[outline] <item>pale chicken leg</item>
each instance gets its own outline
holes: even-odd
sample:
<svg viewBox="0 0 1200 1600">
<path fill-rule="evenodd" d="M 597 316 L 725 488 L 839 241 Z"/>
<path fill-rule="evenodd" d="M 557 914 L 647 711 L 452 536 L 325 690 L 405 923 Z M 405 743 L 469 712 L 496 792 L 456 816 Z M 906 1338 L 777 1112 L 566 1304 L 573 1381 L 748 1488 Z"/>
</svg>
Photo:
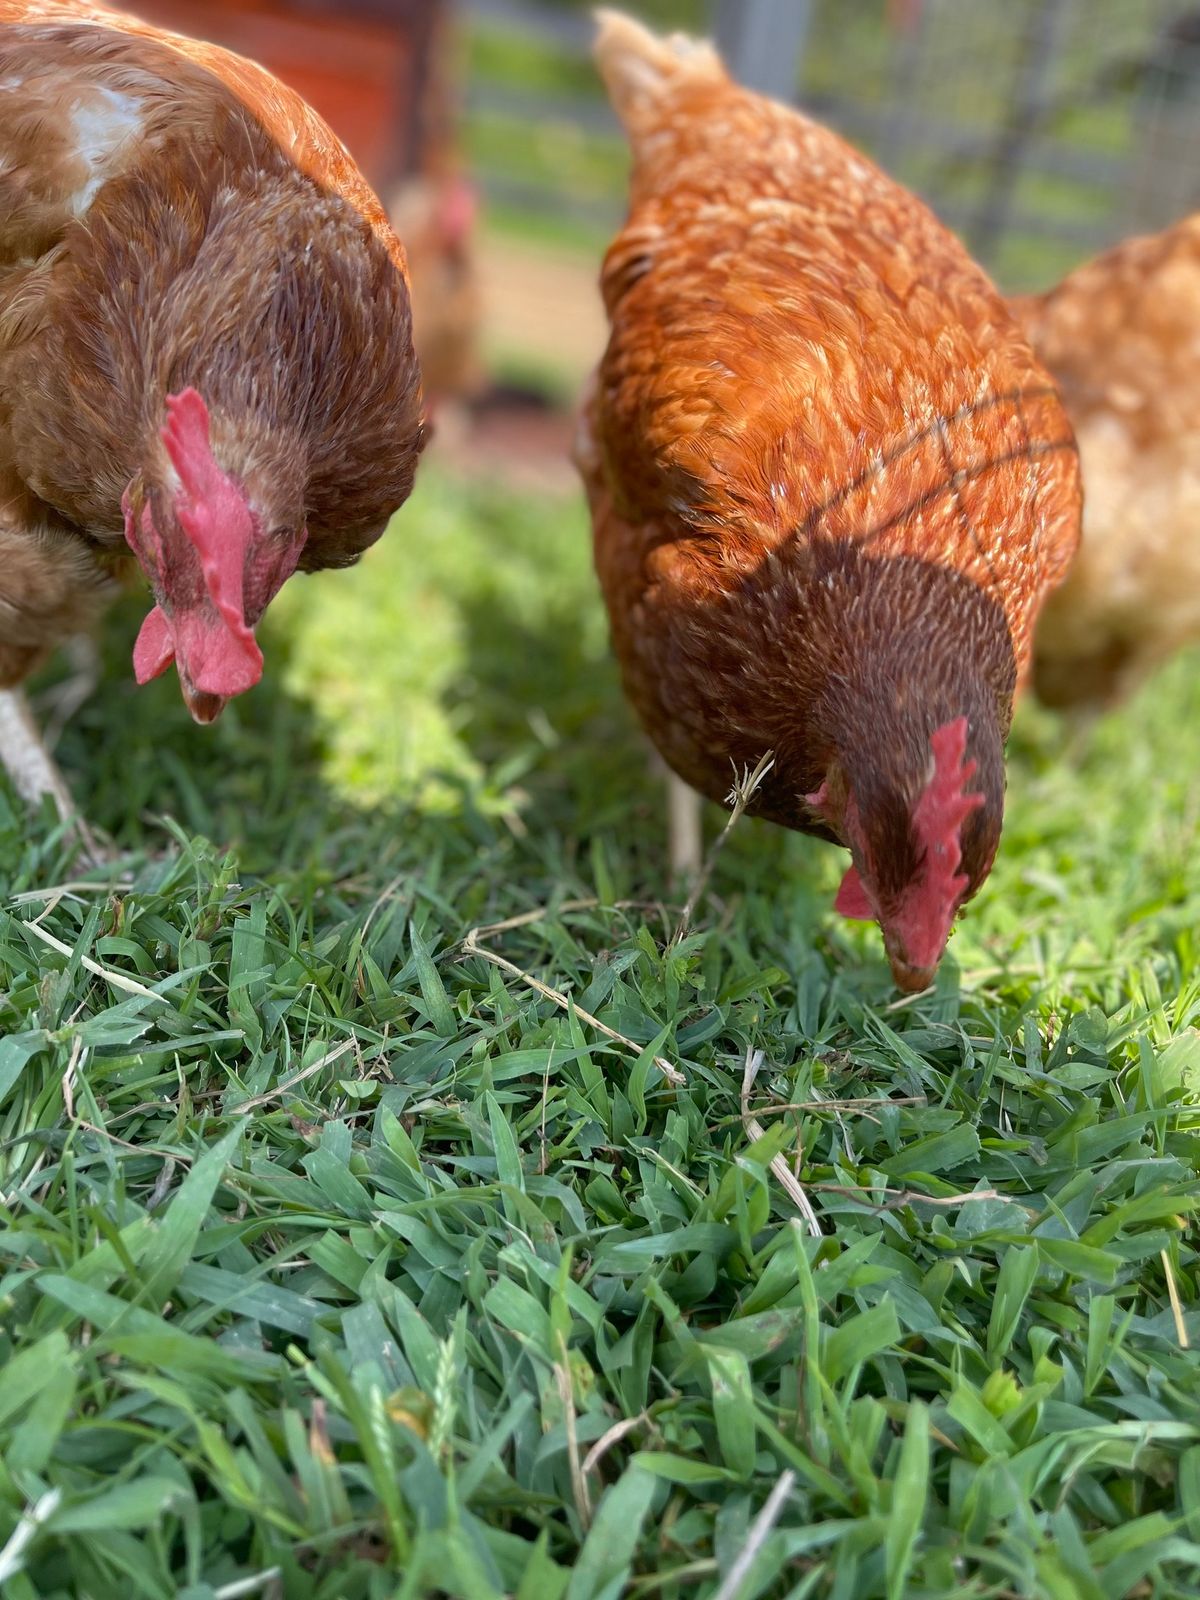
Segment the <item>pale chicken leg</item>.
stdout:
<svg viewBox="0 0 1200 1600">
<path fill-rule="evenodd" d="M 673 772 L 667 771 L 669 860 L 672 878 L 693 885 L 699 878 L 702 866 L 702 797 Z"/>
<path fill-rule="evenodd" d="M 18 689 L 0 690 L 0 759 L 19 796 L 34 808 L 48 795 L 52 798 L 60 818 L 72 831 L 79 842 L 81 860 L 88 865 L 102 865 L 116 859 L 112 850 L 100 843 L 78 811 L 66 782 L 48 750 L 31 713 L 24 693 Z"/>
<path fill-rule="evenodd" d="M 65 781 L 47 749 L 33 719 L 24 693 L 18 689 L 0 690 L 0 759 L 19 795 L 35 807 L 47 795 L 52 797 L 62 821 L 76 819 L 75 807 Z"/>
<path fill-rule="evenodd" d="M 77 634 L 67 639 L 61 647 L 61 652 L 71 669 L 70 674 L 50 689 L 36 696 L 34 703 L 45 747 L 53 752 L 66 725 L 96 692 L 101 677 L 101 655 L 95 640 L 87 634 Z"/>
</svg>

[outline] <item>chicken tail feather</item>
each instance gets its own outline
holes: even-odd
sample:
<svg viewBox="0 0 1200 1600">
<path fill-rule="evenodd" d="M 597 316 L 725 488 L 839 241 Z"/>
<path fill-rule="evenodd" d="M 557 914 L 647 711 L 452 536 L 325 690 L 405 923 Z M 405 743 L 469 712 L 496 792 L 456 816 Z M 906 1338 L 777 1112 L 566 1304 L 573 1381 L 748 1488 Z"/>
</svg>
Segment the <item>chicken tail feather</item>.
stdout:
<svg viewBox="0 0 1200 1600">
<path fill-rule="evenodd" d="M 677 33 L 664 37 L 657 36 L 636 20 L 616 10 L 601 8 L 594 13 L 597 27 L 593 53 L 613 106 L 625 129 L 633 134 L 659 118 L 661 99 L 677 81 L 691 79 L 725 80 L 726 74 L 716 50 L 710 43 Z"/>
</svg>

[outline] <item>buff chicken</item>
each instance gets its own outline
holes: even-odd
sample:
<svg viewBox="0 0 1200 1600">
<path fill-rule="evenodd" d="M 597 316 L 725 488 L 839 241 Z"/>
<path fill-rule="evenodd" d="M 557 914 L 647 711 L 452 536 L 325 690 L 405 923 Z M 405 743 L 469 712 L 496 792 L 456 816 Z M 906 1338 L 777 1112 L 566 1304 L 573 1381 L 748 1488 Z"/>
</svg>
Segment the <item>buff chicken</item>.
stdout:
<svg viewBox="0 0 1200 1600">
<path fill-rule="evenodd" d="M 1127 697 L 1174 652 L 1200 641 L 1200 437 L 1196 422 L 1200 399 L 1200 216 L 1191 216 L 1155 236 L 1131 238 L 1073 272 L 1050 292 L 1014 303 L 1034 347 L 1058 380 L 1077 436 L 1086 487 L 1083 542 L 1066 580 L 1041 612 L 1035 638 L 1033 685 L 1043 703 L 1089 716 Z"/>
</svg>

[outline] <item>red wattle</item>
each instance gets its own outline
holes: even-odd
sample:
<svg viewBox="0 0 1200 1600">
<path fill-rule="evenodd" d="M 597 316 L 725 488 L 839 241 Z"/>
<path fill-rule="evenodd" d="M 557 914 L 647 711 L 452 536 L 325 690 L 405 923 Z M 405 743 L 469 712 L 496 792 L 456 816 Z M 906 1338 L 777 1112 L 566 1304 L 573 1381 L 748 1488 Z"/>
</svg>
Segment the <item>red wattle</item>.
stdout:
<svg viewBox="0 0 1200 1600">
<path fill-rule="evenodd" d="M 253 633 L 243 624 L 238 630 L 225 626 L 222 618 L 198 611 L 181 611 L 173 617 L 175 652 L 180 668 L 196 690 L 228 699 L 245 691 L 259 682 L 263 667 L 263 657 Z"/>
<path fill-rule="evenodd" d="M 155 605 L 144 620 L 134 646 L 133 661 L 136 681 L 140 686 L 161 675 L 170 667 L 175 657 L 174 642 L 169 622 L 159 606 Z"/>
<path fill-rule="evenodd" d="M 868 898 L 865 887 L 855 866 L 851 865 L 846 871 L 834 903 L 835 911 L 848 918 L 858 920 L 873 920 L 876 914 Z"/>
</svg>

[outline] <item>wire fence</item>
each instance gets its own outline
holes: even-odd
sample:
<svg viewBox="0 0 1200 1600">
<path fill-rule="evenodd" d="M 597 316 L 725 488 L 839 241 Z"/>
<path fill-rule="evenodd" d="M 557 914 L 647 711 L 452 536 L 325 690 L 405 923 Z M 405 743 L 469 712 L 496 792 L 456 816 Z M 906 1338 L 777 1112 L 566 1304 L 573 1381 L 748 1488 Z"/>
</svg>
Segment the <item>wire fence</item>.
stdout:
<svg viewBox="0 0 1200 1600">
<path fill-rule="evenodd" d="M 1200 7 L 1177 0 L 905 0 L 646 0 L 638 9 L 651 21 L 714 32 L 739 80 L 797 103 L 850 138 L 923 196 L 1010 289 L 1043 284 L 1115 238 L 1164 226 L 1200 204 Z M 624 148 L 587 58 L 592 26 L 585 9 L 548 0 L 465 0 L 470 46 L 467 126 L 474 165 L 494 206 L 550 233 L 600 239 L 621 216 L 625 170 Z"/>
</svg>

